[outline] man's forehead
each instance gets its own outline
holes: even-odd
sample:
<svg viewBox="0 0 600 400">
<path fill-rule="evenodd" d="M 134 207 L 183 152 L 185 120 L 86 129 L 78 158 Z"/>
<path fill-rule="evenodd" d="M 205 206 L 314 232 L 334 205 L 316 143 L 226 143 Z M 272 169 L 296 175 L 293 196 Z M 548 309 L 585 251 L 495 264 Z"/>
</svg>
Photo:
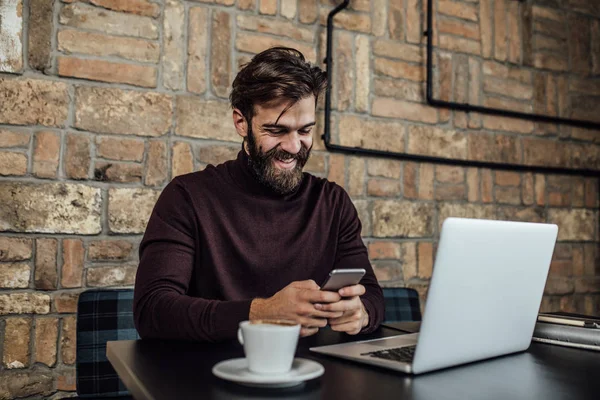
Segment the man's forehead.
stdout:
<svg viewBox="0 0 600 400">
<path fill-rule="evenodd" d="M 292 119 L 295 121 L 299 116 L 302 119 L 314 119 L 315 107 L 315 100 L 313 95 L 295 102 L 288 99 L 276 100 L 263 104 L 254 106 L 254 116 L 262 124 L 278 124 L 285 125 L 285 121 Z"/>
</svg>

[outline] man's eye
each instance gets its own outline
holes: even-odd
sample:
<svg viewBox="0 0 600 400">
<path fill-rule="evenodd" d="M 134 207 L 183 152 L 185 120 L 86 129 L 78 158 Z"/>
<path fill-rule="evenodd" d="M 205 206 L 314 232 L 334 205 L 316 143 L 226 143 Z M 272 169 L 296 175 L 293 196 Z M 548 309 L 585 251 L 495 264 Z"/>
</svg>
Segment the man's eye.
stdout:
<svg viewBox="0 0 600 400">
<path fill-rule="evenodd" d="M 298 131 L 302 134 L 310 134 L 312 130 L 313 129 L 305 129 Z"/>
<path fill-rule="evenodd" d="M 287 132 L 284 130 L 268 130 L 269 133 L 278 135 L 279 134 L 283 134 Z"/>
</svg>

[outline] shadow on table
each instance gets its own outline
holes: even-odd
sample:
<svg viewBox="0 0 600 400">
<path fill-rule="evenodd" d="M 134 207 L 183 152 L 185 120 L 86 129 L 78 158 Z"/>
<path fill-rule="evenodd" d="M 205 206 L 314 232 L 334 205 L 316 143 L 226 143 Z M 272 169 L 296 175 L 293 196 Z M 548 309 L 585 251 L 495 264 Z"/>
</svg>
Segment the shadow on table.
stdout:
<svg viewBox="0 0 600 400">
<path fill-rule="evenodd" d="M 250 387 L 239 385 L 235 385 L 219 382 L 212 386 L 212 398 L 221 400 L 250 400 L 273 399 L 282 398 L 296 400 L 318 400 L 322 398 L 321 393 L 321 388 L 320 379 L 316 379 L 291 388 L 283 388 L 275 389 Z"/>
</svg>

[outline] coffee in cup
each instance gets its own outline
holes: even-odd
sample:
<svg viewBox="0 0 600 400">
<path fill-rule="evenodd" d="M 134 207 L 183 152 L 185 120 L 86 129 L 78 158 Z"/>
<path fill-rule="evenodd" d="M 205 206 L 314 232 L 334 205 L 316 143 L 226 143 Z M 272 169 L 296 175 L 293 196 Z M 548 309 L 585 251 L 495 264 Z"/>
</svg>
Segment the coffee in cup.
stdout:
<svg viewBox="0 0 600 400">
<path fill-rule="evenodd" d="M 238 335 L 239 342 L 244 346 L 244 350 L 248 363 L 248 367 L 251 372 L 259 374 L 280 374 L 290 371 L 294 357 L 300 332 L 300 325 L 292 321 L 280 320 L 265 320 L 244 321 L 239 324 Z"/>
</svg>

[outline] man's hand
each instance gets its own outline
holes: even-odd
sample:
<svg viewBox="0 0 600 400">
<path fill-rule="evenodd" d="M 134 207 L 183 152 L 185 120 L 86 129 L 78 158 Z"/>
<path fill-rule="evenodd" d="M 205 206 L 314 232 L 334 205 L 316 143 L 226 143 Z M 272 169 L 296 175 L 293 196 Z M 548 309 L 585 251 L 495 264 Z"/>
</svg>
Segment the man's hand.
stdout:
<svg viewBox="0 0 600 400">
<path fill-rule="evenodd" d="M 251 304 L 249 320 L 264 319 L 280 319 L 294 321 L 302 325 L 300 336 L 309 336 L 318 332 L 318 328 L 327 326 L 328 319 L 335 319 L 342 316 L 344 310 L 334 311 L 321 310 L 317 307 L 324 303 L 333 303 L 341 301 L 341 297 L 337 292 L 323 291 L 319 290 L 319 286 L 312 280 L 302 281 L 293 282 L 288 285 L 271 297 L 266 299 L 254 299 Z"/>
<path fill-rule="evenodd" d="M 330 312 L 342 312 L 343 314 L 339 317 L 330 318 L 328 321 L 333 331 L 345 332 L 352 335 L 358 334 L 369 322 L 369 316 L 360 298 L 365 292 L 365 287 L 359 284 L 340 289 L 338 292 L 343 299 L 335 303 L 323 304 L 316 304 L 315 306 L 318 310 Z"/>
</svg>

